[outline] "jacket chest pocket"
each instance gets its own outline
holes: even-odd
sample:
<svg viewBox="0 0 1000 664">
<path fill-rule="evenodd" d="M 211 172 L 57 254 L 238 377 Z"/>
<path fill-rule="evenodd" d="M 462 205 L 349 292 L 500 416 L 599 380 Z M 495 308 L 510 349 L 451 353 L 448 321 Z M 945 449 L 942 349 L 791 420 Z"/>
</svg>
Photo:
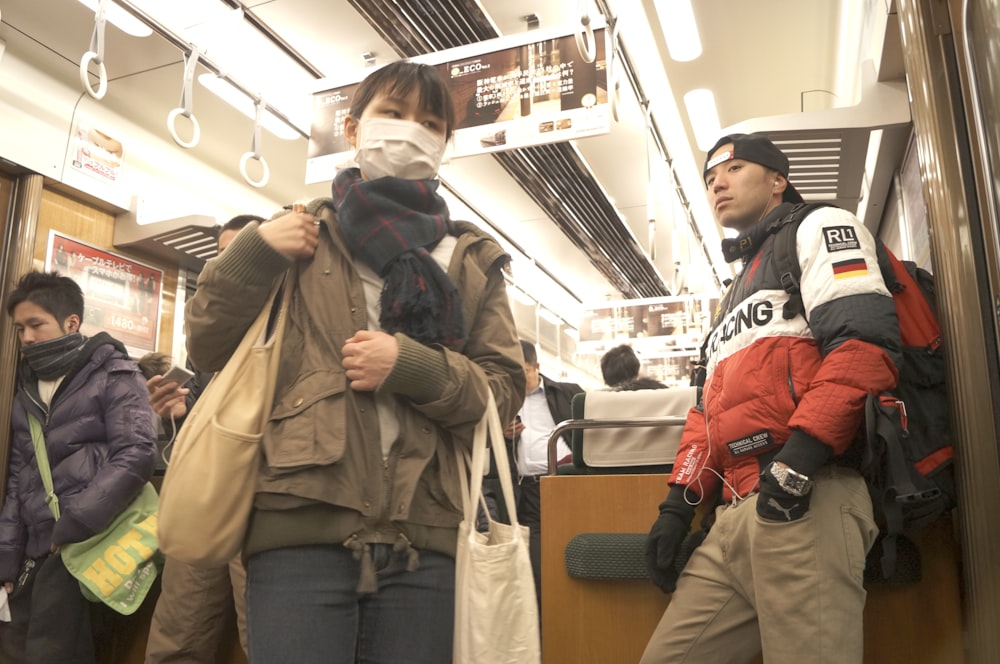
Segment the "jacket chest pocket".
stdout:
<svg viewBox="0 0 1000 664">
<path fill-rule="evenodd" d="M 344 455 L 346 436 L 346 378 L 342 372 L 316 371 L 302 376 L 292 384 L 275 405 L 268 424 L 263 444 L 267 464 L 270 468 L 287 470 L 312 466 L 328 465 L 339 461 Z"/>
</svg>

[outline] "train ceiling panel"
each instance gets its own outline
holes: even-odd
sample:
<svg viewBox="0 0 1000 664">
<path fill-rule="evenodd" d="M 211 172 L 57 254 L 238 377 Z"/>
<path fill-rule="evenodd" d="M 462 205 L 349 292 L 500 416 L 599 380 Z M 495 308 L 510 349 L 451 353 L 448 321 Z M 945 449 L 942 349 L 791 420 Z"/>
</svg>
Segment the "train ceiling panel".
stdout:
<svg viewBox="0 0 1000 664">
<path fill-rule="evenodd" d="M 619 120 L 605 136 L 457 159 L 441 169 L 445 184 L 564 286 L 573 301 L 665 295 L 674 290 L 675 263 L 715 260 L 720 233 L 709 216 L 699 172 L 703 158 L 684 107 L 683 94 L 697 87 L 713 89 L 723 128 L 760 117 L 774 117 L 851 105 L 841 79 L 865 59 L 875 58 L 883 77 L 901 80 L 891 3 L 819 2 L 700 0 L 692 4 L 704 47 L 700 59 L 675 63 L 668 54 L 654 0 L 596 0 L 582 4 L 596 20 L 601 13 L 618 22 L 621 51 L 625 56 Z M 177 0 L 127 0 L 147 12 L 173 12 L 163 20 L 185 40 L 234 31 L 234 44 L 208 46 L 203 57 L 225 61 L 232 77 L 249 76 L 256 62 L 249 51 L 240 59 L 238 47 L 253 44 L 253 52 L 278 48 L 268 59 L 296 62 L 296 82 L 363 72 L 362 54 L 370 54 L 378 65 L 403 57 L 525 31 L 536 22 L 544 27 L 579 25 L 579 0 L 276 0 L 242 3 L 238 0 Z M 180 102 L 185 54 L 162 36 L 133 37 L 109 28 L 106 43 L 109 94 L 99 103 L 81 94 L 80 112 L 101 105 L 168 141 L 165 116 Z M 79 59 L 89 48 L 95 15 L 78 0 L 4 0 L 0 32 L 9 50 L 68 84 L 79 86 Z M 235 164 L 250 145 L 254 123 L 196 85 L 192 104 L 202 127 L 202 141 L 192 152 L 199 160 L 238 179 Z M 271 165 L 271 183 L 262 191 L 274 201 L 289 202 L 328 194 L 328 184 L 305 184 L 306 138 L 283 140 L 264 132 L 262 150 Z M 805 182 L 809 171 L 802 169 L 803 187 L 827 198 L 848 201 L 858 194 L 858 170 L 852 166 L 848 176 L 835 169 L 835 183 Z M 297 98 L 277 93 L 271 101 L 294 116 L 309 105 L 308 89 Z M 842 143 L 855 165 L 868 137 L 842 136 Z M 810 127 L 790 139 L 812 145 L 829 126 Z M 729 268 L 714 265 L 715 276 L 700 283 L 712 288 Z M 880 22 L 858 14 L 863 6 L 869 14 L 889 13 Z M 242 22 L 233 27 L 234 7 L 243 8 Z M 646 187 L 651 173 L 668 175 Z M 692 235 L 682 241 L 670 235 L 679 232 Z M 784 128 L 768 124 L 762 130 L 778 132 Z M 271 210 L 240 210 L 268 214 Z"/>
</svg>

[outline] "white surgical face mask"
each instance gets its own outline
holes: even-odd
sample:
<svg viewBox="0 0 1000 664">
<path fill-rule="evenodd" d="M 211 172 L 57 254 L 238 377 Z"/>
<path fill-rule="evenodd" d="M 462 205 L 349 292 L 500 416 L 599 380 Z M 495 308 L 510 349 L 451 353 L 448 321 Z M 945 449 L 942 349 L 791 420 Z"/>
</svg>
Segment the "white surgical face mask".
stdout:
<svg viewBox="0 0 1000 664">
<path fill-rule="evenodd" d="M 358 144 L 355 158 L 365 179 L 371 180 L 387 176 L 413 180 L 434 178 L 439 169 L 446 145 L 444 136 L 416 122 L 391 118 L 368 118 L 360 120 L 358 130 Z"/>
</svg>

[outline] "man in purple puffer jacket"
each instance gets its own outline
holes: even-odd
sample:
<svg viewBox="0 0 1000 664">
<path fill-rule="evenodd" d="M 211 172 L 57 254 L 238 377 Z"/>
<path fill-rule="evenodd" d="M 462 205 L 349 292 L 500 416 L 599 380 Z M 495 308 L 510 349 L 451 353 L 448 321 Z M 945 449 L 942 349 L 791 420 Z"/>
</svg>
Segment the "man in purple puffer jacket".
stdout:
<svg viewBox="0 0 1000 664">
<path fill-rule="evenodd" d="M 90 605 L 81 593 L 78 581 L 67 571 L 58 552 L 61 545 L 84 540 L 107 527 L 115 516 L 128 505 L 153 474 L 156 428 L 143 377 L 121 343 L 103 332 L 87 339 L 79 333 L 83 312 L 83 294 L 75 281 L 55 273 L 30 272 L 22 277 L 5 302 L 22 347 L 18 389 L 12 407 L 12 431 L 7 491 L 0 517 L 0 582 L 10 595 L 12 622 L 0 629 L 0 661 L 43 663 L 93 663 L 95 659 L 90 623 Z M 27 419 L 29 412 L 42 423 L 55 492 L 59 498 L 61 517 L 56 523 L 47 505 Z"/>
</svg>

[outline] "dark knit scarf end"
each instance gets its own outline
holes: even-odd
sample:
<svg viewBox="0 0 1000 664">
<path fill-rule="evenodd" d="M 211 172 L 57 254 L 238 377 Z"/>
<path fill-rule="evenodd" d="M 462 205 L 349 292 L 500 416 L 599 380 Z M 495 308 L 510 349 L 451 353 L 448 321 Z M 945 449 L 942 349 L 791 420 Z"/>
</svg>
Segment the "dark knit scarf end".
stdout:
<svg viewBox="0 0 1000 664">
<path fill-rule="evenodd" d="M 336 176 L 332 190 L 341 232 L 352 253 L 382 277 L 380 326 L 388 333 L 402 332 L 423 344 L 442 344 L 456 349 L 465 341 L 465 335 L 460 293 L 455 285 L 430 254 L 448 231 L 448 211 L 446 203 L 436 191 L 438 182 L 429 180 L 407 180 L 390 176 L 363 182 L 357 169 L 346 169 Z"/>
<path fill-rule="evenodd" d="M 380 324 L 384 330 L 390 333 L 401 331 L 422 344 L 441 343 L 449 347 L 457 347 L 464 339 L 464 328 L 461 309 L 457 305 L 458 291 L 440 269 L 436 272 L 427 266 L 434 261 L 425 250 L 409 252 L 398 257 L 386 273 L 380 299 Z M 428 283 L 429 278 L 437 283 Z"/>
</svg>

